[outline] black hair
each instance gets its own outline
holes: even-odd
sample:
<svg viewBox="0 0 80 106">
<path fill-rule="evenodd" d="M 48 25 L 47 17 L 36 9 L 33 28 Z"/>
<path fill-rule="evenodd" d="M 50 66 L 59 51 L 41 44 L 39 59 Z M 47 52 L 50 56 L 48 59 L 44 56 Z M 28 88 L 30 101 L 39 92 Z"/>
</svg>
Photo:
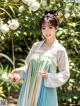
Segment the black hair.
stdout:
<svg viewBox="0 0 80 106">
<path fill-rule="evenodd" d="M 44 14 L 39 23 L 40 30 L 42 28 L 42 24 L 45 24 L 46 20 L 47 21 L 53 26 L 56 28 L 59 24 L 59 18 L 60 18 L 56 11 L 54 10 L 46 10 Z"/>
</svg>

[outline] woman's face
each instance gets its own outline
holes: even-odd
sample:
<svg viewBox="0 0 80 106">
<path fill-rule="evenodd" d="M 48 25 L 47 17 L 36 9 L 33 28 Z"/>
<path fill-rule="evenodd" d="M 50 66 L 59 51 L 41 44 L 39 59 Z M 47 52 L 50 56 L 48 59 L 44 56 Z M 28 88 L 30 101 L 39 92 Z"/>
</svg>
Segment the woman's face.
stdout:
<svg viewBox="0 0 80 106">
<path fill-rule="evenodd" d="M 49 22 L 45 22 L 47 23 L 42 24 L 42 33 L 44 37 L 48 40 L 48 39 L 51 40 L 49 39 L 54 39 L 55 38 L 56 28 L 52 26 Z"/>
</svg>

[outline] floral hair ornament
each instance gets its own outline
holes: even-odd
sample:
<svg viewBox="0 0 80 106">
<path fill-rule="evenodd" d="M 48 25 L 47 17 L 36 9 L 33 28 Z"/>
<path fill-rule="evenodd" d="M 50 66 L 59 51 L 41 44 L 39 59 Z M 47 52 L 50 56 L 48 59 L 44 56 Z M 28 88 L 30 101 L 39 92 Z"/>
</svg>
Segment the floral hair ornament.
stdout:
<svg viewBox="0 0 80 106">
<path fill-rule="evenodd" d="M 48 21 L 53 18 L 53 15 L 49 13 L 47 14 L 46 14 L 44 19 L 46 20 L 44 21 Z"/>
<path fill-rule="evenodd" d="M 45 21 L 50 21 L 48 20 L 56 19 L 56 20 L 59 25 L 59 20 L 60 18 L 55 10 L 51 10 L 49 11 L 45 11 L 45 13 L 44 17 Z"/>
</svg>

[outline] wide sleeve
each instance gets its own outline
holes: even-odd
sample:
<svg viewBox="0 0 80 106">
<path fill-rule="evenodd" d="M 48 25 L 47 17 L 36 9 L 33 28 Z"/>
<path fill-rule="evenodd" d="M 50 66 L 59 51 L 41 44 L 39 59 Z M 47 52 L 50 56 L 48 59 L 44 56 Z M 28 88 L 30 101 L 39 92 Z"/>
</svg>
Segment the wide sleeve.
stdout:
<svg viewBox="0 0 80 106">
<path fill-rule="evenodd" d="M 46 87 L 51 87 L 52 88 L 59 87 L 66 83 L 68 80 L 70 76 L 69 66 L 68 57 L 66 50 L 61 50 L 57 52 L 57 65 L 58 63 L 59 72 L 54 74 L 52 73 L 48 73 L 48 78 L 46 79 L 44 79 L 44 83 Z"/>
<path fill-rule="evenodd" d="M 25 63 L 23 67 L 17 68 L 16 69 L 20 71 L 20 75 L 19 73 L 20 79 L 23 79 L 26 72 L 27 71 L 30 60 L 32 54 L 35 48 L 35 44 L 33 44 L 25 60 Z"/>
</svg>

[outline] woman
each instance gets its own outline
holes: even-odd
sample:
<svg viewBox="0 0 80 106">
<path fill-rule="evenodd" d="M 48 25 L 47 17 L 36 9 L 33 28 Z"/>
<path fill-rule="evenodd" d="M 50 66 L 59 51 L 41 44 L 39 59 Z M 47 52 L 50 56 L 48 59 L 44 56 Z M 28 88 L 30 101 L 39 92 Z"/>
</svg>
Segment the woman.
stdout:
<svg viewBox="0 0 80 106">
<path fill-rule="evenodd" d="M 56 33 L 57 27 L 59 23 L 59 19 L 57 14 L 55 10 L 50 10 L 52 11 L 46 11 L 44 15 L 40 21 L 40 28 L 41 28 L 44 39 L 44 40 L 34 43 L 27 57 L 25 62 L 25 66 L 20 68 L 17 68 L 13 70 L 12 74 L 18 74 L 20 75 L 20 79 L 24 78 L 24 80 L 20 93 L 18 101 L 18 106 L 58 106 L 57 90 L 56 89 L 61 86 L 69 79 L 70 75 L 69 69 L 68 58 L 67 53 L 65 49 L 58 41 L 56 37 Z M 57 68 L 58 65 L 59 71 L 58 73 L 56 72 Z"/>
</svg>

